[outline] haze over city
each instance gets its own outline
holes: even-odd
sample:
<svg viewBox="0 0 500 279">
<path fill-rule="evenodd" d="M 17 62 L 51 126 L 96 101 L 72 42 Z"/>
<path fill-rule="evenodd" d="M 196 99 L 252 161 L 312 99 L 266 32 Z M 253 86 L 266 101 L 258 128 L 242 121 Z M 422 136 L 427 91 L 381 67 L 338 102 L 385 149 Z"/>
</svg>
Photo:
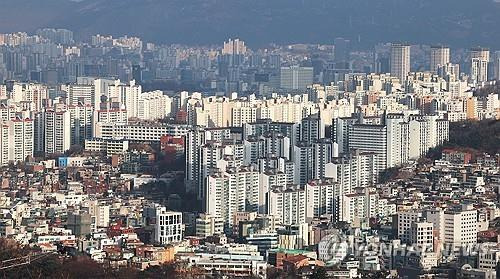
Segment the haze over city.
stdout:
<svg viewBox="0 0 500 279">
<path fill-rule="evenodd" d="M 127 35 L 139 36 L 145 40 L 158 43 L 215 44 L 230 37 L 238 37 L 246 39 L 251 46 L 263 46 L 270 43 L 316 43 L 329 44 L 334 37 L 344 37 L 364 47 L 371 47 L 376 43 L 392 41 L 404 41 L 430 44 L 445 43 L 453 47 L 471 47 L 477 45 L 492 47 L 500 43 L 498 34 L 500 3 L 490 0 L 417 0 L 379 0 L 375 1 L 367 0 L 254 0 L 250 1 L 236 0 L 92 0 L 73 1 L 67 0 L 3 0 L 0 12 L 0 32 L 11 32 L 22 31 L 33 32 L 37 29 L 46 27 L 71 29 L 78 38 L 100 33 L 118 36 Z"/>
</svg>

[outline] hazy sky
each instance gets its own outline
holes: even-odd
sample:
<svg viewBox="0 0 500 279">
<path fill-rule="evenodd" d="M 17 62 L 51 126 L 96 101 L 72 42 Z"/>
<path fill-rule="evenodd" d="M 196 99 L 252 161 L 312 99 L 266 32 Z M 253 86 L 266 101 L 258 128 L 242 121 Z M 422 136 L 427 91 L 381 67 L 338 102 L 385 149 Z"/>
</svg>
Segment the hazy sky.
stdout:
<svg viewBox="0 0 500 279">
<path fill-rule="evenodd" d="M 139 36 L 149 41 L 171 43 L 207 44 L 220 42 L 231 36 L 238 36 L 244 39 L 251 45 L 263 45 L 271 42 L 284 43 L 300 42 L 321 43 L 331 43 L 334 37 L 346 37 L 362 45 L 369 46 L 376 42 L 399 41 L 403 40 L 415 43 L 444 43 L 454 46 L 465 46 L 482 45 L 500 50 L 500 4 L 492 0 L 85 0 L 81 1 L 69 0 L 2 0 L 0 12 L 0 32 L 25 31 L 32 31 L 42 27 L 55 27 L 71 29 L 81 36 L 98 33 L 117 35 L 126 34 Z"/>
</svg>

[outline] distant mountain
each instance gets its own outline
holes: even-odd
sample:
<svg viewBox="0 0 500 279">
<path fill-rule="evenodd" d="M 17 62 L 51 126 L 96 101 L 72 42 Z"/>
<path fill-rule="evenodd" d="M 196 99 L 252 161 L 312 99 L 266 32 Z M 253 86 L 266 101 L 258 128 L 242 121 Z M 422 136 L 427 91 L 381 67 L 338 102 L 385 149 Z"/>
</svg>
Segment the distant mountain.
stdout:
<svg viewBox="0 0 500 279">
<path fill-rule="evenodd" d="M 252 45 L 264 45 L 272 42 L 281 43 L 307 42 L 320 43 L 331 43 L 335 37 L 345 37 L 369 46 L 376 42 L 401 41 L 429 43 L 446 43 L 456 47 L 461 46 L 465 47 L 481 45 L 500 48 L 500 3 L 496 0 L 42 0 L 2 0 L 0 6 L 0 32 L 25 31 L 33 31 L 42 27 L 57 27 L 70 29 L 80 36 L 86 36 L 96 33 L 118 35 L 136 35 L 152 42 L 202 44 L 219 43 L 229 37 L 239 36 Z"/>
</svg>

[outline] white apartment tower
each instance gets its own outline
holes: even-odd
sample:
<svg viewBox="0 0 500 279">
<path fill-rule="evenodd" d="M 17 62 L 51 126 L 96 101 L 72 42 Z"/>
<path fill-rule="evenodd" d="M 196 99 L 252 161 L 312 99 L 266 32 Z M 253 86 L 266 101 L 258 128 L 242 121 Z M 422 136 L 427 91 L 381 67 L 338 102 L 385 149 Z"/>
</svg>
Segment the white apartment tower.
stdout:
<svg viewBox="0 0 500 279">
<path fill-rule="evenodd" d="M 306 141 L 304 142 L 312 143 L 320 139 L 325 138 L 325 125 L 319 115 L 311 115 L 301 120 L 301 141 Z"/>
<path fill-rule="evenodd" d="M 4 166 L 8 165 L 9 161 L 9 144 L 10 146 L 9 139 L 10 138 L 9 131 L 9 125 L 5 123 L 0 122 L 0 166 Z"/>
<path fill-rule="evenodd" d="M 217 172 L 207 177 L 206 188 L 206 213 L 223 219 L 227 229 L 233 226 L 233 215 L 238 212 L 257 212 L 259 208 L 259 204 L 260 180 L 259 172 L 247 167 L 241 168 L 233 168 L 229 169 L 225 172 Z"/>
<path fill-rule="evenodd" d="M 307 208 L 308 212 L 306 214 L 308 218 L 318 218 L 325 214 L 329 214 L 334 215 L 341 209 L 340 202 L 342 193 L 340 184 L 331 179 L 325 180 L 313 180 L 306 184 L 305 188 L 306 192 Z"/>
<path fill-rule="evenodd" d="M 47 86 L 41 84 L 29 83 L 18 83 L 16 82 L 13 86 L 11 94 L 11 99 L 15 102 L 20 102 L 25 101 L 33 103 L 33 111 L 40 111 L 43 107 L 43 100 L 48 99 L 48 90 Z"/>
<path fill-rule="evenodd" d="M 196 127 L 189 131 L 186 137 L 185 147 L 186 153 L 186 171 L 185 178 L 186 192 L 191 193 L 198 193 L 198 186 L 200 183 L 200 150 L 201 146 L 205 143 L 205 132 L 202 128 Z"/>
<path fill-rule="evenodd" d="M 428 115 L 424 116 L 411 116 L 408 125 L 409 140 L 408 149 L 408 157 L 411 159 L 417 159 L 426 154 L 428 150 L 441 144 L 448 140 L 449 136 L 449 121 L 447 120 L 439 119 L 437 115 Z"/>
<path fill-rule="evenodd" d="M 354 117 L 350 117 L 344 118 L 339 117 L 334 119 L 333 122 L 332 137 L 334 142 L 338 143 L 339 153 L 345 153 L 349 152 L 349 138 L 352 128 L 354 124 L 358 123 L 358 119 Z"/>
<path fill-rule="evenodd" d="M 213 141 L 208 142 L 200 148 L 199 167 L 199 182 L 197 191 L 199 200 L 206 200 L 206 182 L 205 178 L 217 170 L 224 171 L 229 168 L 237 168 L 243 165 L 244 157 L 244 145 L 230 140 L 225 142 Z"/>
<path fill-rule="evenodd" d="M 153 91 L 153 92 L 140 93 L 138 108 L 138 118 L 144 120 L 153 120 L 162 119 L 170 115 L 172 108 L 172 101 L 170 97 L 164 95 L 162 91 Z"/>
<path fill-rule="evenodd" d="M 82 85 L 76 84 L 67 85 L 62 87 L 62 91 L 66 91 L 67 95 L 67 104 L 76 106 L 80 103 L 87 104 L 96 107 L 96 101 L 95 90 L 94 85 L 86 84 Z"/>
<path fill-rule="evenodd" d="M 63 153 L 70 149 L 71 143 L 71 118 L 70 111 L 63 109 L 54 108 L 50 108 L 42 113 L 43 117 L 43 123 L 45 128 L 44 133 L 44 152 L 49 154 L 56 153 Z"/>
<path fill-rule="evenodd" d="M 286 225 L 296 225 L 306 223 L 306 212 L 311 212 L 311 210 L 307 208 L 306 193 L 305 189 L 302 187 L 294 186 L 290 186 L 286 189 L 274 189 L 269 192 L 268 214 L 274 216 L 277 224 Z"/>
<path fill-rule="evenodd" d="M 90 139 L 93 137 L 94 127 L 94 110 L 92 104 L 84 104 L 80 102 L 75 105 L 71 105 L 67 108 L 70 113 L 71 123 L 71 145 L 77 144 L 83 146 L 86 139 Z"/>
<path fill-rule="evenodd" d="M 355 150 L 350 153 L 346 154 L 342 157 L 335 159 L 333 163 L 334 170 L 333 177 L 342 187 L 343 194 L 353 193 L 355 188 L 365 188 L 371 186 L 375 183 L 377 178 L 376 167 L 376 154 L 369 152 L 360 152 L 359 150 Z"/>
<path fill-rule="evenodd" d="M 391 45 L 390 68 L 391 76 L 398 77 L 402 84 L 406 80 L 407 76 L 410 71 L 410 45 L 406 44 L 394 43 Z"/>
<path fill-rule="evenodd" d="M 379 212 L 379 196 L 373 188 L 367 187 L 365 188 L 356 188 L 354 192 L 349 194 L 345 194 L 342 198 L 342 204 L 341 208 L 342 214 L 342 219 L 339 219 L 354 225 L 352 226 L 359 226 L 361 222 L 367 222 L 369 218 L 377 216 Z"/>
<path fill-rule="evenodd" d="M 242 103 L 236 103 L 236 106 L 232 108 L 232 112 L 231 110 L 232 115 L 231 119 L 233 128 L 234 127 L 241 127 L 243 124 L 255 122 L 257 119 L 257 108 L 248 106 L 242 105 Z"/>
<path fill-rule="evenodd" d="M 363 152 L 368 152 L 376 154 L 375 161 L 375 167 L 377 175 L 383 170 L 390 167 L 388 163 L 387 156 L 388 145 L 387 134 L 387 126 L 381 125 L 355 124 L 357 125 L 353 125 L 352 130 L 349 136 L 349 146 L 351 150 L 356 149 Z"/>
<path fill-rule="evenodd" d="M 331 163 L 334 157 L 338 157 L 338 144 L 334 143 L 329 139 L 324 138 L 315 142 L 313 145 L 314 152 L 313 157 L 313 175 L 314 179 L 323 179 L 327 176 L 326 171 L 327 164 Z"/>
<path fill-rule="evenodd" d="M 269 156 L 280 157 L 286 158 L 287 160 L 291 158 L 290 153 L 290 139 L 283 134 L 279 132 L 274 131 L 270 131 L 264 133 L 262 137 L 263 141 L 263 152 L 261 157 L 265 157 Z"/>
<path fill-rule="evenodd" d="M 96 124 L 97 122 L 106 123 L 127 123 L 128 121 L 127 114 L 127 110 L 123 107 L 114 108 L 108 107 L 99 109 L 94 112 L 94 117 Z"/>
<path fill-rule="evenodd" d="M 285 173 L 276 169 L 270 169 L 264 171 L 260 170 L 260 189 L 258 194 L 259 198 L 258 205 L 259 203 L 258 214 L 267 214 L 267 198 L 268 192 L 272 189 L 285 189 L 287 184 L 287 178 Z"/>
<path fill-rule="evenodd" d="M 93 223 L 94 223 L 96 228 L 106 228 L 109 226 L 110 220 L 110 206 L 101 202 L 97 200 L 92 200 L 88 202 L 89 212 L 92 218 Z"/>
<path fill-rule="evenodd" d="M 14 118 L 16 119 L 0 122 L 0 166 L 4 166 L 11 162 L 24 161 L 29 156 L 33 156 L 34 150 L 34 122 L 32 119 L 28 119 Z"/>
<path fill-rule="evenodd" d="M 207 141 L 221 141 L 230 137 L 230 130 L 226 129 L 204 129 L 200 127 L 194 127 L 187 132 L 185 144 L 186 156 L 186 172 L 185 177 L 186 191 L 189 193 L 197 193 L 200 200 L 204 200 L 204 190 L 200 186 L 203 182 L 204 177 L 201 172 L 201 167 L 202 155 L 201 150 Z M 203 157 L 205 161 L 207 157 Z"/>
<path fill-rule="evenodd" d="M 33 156 L 34 150 L 34 123 L 32 119 L 17 119 L 6 122 L 9 127 L 9 161 L 23 161 L 29 156 Z"/>
<path fill-rule="evenodd" d="M 470 72 L 472 81 L 480 83 L 481 82 L 486 82 L 488 79 L 488 64 L 490 60 L 490 53 L 489 49 L 483 48 L 477 47 L 479 48 L 473 48 L 470 50 L 471 64 L 471 70 Z"/>
<path fill-rule="evenodd" d="M 139 96 L 141 95 L 142 89 L 140 85 L 136 85 L 134 81 L 130 81 L 130 84 L 128 85 L 121 84 L 120 80 L 116 80 L 114 85 L 108 85 L 108 97 L 111 101 L 120 103 L 124 105 L 126 109 L 128 114 L 128 118 L 137 118 L 139 114 Z"/>
<path fill-rule="evenodd" d="M 247 52 L 247 47 L 245 46 L 245 42 L 237 38 L 238 39 L 230 39 L 226 42 L 224 42 L 224 45 L 222 50 L 222 54 L 224 55 L 228 54 L 229 55 L 239 55 L 239 54 L 243 55 Z"/>
<path fill-rule="evenodd" d="M 294 148 L 293 158 L 295 165 L 295 170 L 294 172 L 295 176 L 294 180 L 294 184 L 303 185 L 310 181 L 313 177 L 313 155 L 314 151 L 312 145 L 305 142 L 299 142 Z"/>
<path fill-rule="evenodd" d="M 408 124 L 405 122 L 404 115 L 400 114 L 387 114 L 385 119 L 385 123 L 387 128 L 387 167 L 392 167 L 401 165 L 407 163 L 409 158 L 409 154 L 408 149 L 410 142 Z"/>
</svg>

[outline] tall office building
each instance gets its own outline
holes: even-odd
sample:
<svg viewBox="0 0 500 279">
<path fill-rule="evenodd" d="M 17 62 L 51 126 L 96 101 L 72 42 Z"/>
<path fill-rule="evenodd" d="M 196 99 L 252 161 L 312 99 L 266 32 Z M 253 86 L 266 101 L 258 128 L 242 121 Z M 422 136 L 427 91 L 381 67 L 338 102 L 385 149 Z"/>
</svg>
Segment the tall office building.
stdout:
<svg viewBox="0 0 500 279">
<path fill-rule="evenodd" d="M 430 59 L 430 71 L 434 73 L 437 73 L 438 68 L 441 66 L 447 65 L 450 61 L 450 51 L 449 47 L 443 46 L 431 46 Z"/>
<path fill-rule="evenodd" d="M 141 84 L 143 80 L 143 78 L 142 67 L 139 65 L 133 65 L 132 68 L 132 79 L 136 81 L 139 84 Z"/>
<path fill-rule="evenodd" d="M 278 69 L 280 68 L 282 63 L 281 62 L 281 55 L 279 54 L 272 54 L 267 57 L 267 63 L 269 68 L 274 69 Z"/>
<path fill-rule="evenodd" d="M 95 110 L 97 110 L 101 108 L 101 103 L 104 99 L 105 101 L 109 101 L 109 86 L 115 85 L 115 81 L 110 79 L 89 79 L 87 84 L 93 84 L 95 93 L 94 94 L 94 106 Z"/>
<path fill-rule="evenodd" d="M 488 48 L 483 48 L 477 47 L 479 48 L 473 48 L 470 50 L 471 66 L 470 74 L 471 76 L 471 80 L 475 82 L 484 82 L 488 80 L 488 66 L 490 59 L 490 52 Z"/>
<path fill-rule="evenodd" d="M 404 243 L 410 244 L 411 238 L 412 228 L 412 224 L 422 219 L 424 215 L 422 211 L 409 210 L 407 211 L 401 211 L 397 212 L 396 219 L 397 233 L 397 237 Z M 434 224 L 434 228 L 436 227 Z"/>
<path fill-rule="evenodd" d="M 476 47 L 478 48 L 474 48 L 470 49 L 470 53 L 471 59 L 476 58 L 478 58 L 482 60 L 489 61 L 490 57 L 490 52 L 488 48 Z"/>
<path fill-rule="evenodd" d="M 406 44 L 393 43 L 391 46 L 390 67 L 391 76 L 398 77 L 401 82 L 406 81 L 407 75 L 410 71 L 410 45 Z"/>
<path fill-rule="evenodd" d="M 409 235 L 409 243 L 423 249 L 433 249 L 433 245 L 434 235 L 433 236 L 434 228 L 433 223 L 422 220 L 418 220 L 410 224 Z"/>
<path fill-rule="evenodd" d="M 311 67 L 289 66 L 291 67 L 281 67 L 280 80 L 280 87 L 284 89 L 295 90 L 304 90 L 313 83 L 313 68 Z"/>
<path fill-rule="evenodd" d="M 350 52 L 350 40 L 349 40 L 342 38 L 335 38 L 334 41 L 334 60 L 337 66 L 335 67 L 344 69 L 345 68 L 349 68 Z"/>
<path fill-rule="evenodd" d="M 493 60 L 494 72 L 493 70 L 494 75 L 494 79 L 497 79 L 495 80 L 500 81 L 500 51 L 498 51 L 495 53 L 494 62 Z"/>
</svg>

